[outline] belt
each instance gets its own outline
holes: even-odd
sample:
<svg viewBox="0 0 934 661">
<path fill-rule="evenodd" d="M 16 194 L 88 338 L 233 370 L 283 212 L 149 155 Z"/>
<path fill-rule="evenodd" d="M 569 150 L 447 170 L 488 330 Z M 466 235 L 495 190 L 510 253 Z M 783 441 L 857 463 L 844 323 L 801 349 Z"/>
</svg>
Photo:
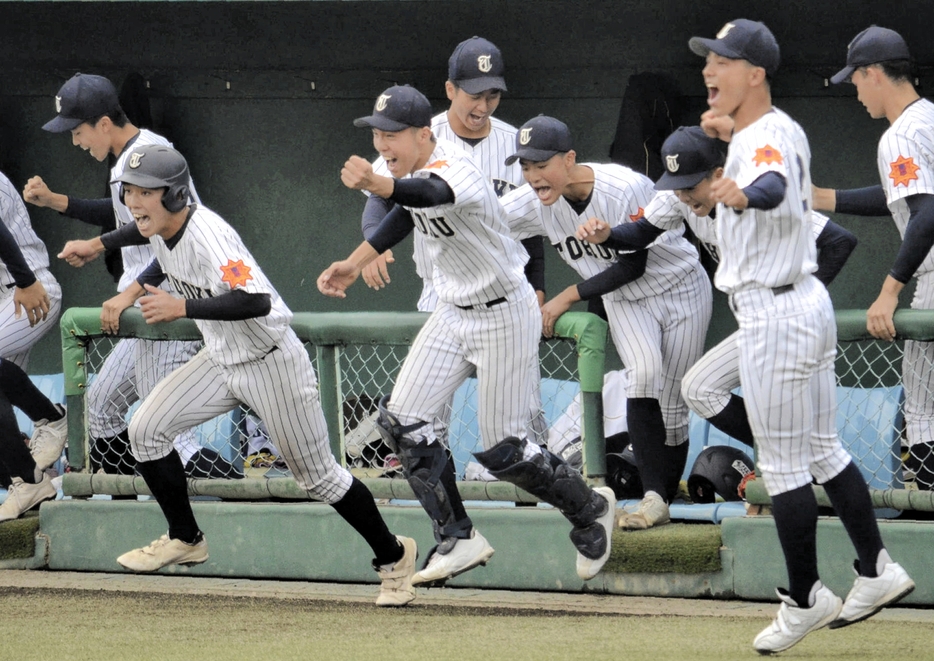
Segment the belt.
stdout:
<svg viewBox="0 0 934 661">
<path fill-rule="evenodd" d="M 507 297 L 499 297 L 501 298 L 494 299 L 487 302 L 476 305 L 470 305 L 466 306 L 456 305 L 454 306 L 462 310 L 471 310 L 483 308 L 490 308 L 503 303 L 507 301 Z"/>
<path fill-rule="evenodd" d="M 793 283 L 785 285 L 771 288 L 772 293 L 777 296 L 784 294 L 793 290 L 795 285 Z"/>
</svg>

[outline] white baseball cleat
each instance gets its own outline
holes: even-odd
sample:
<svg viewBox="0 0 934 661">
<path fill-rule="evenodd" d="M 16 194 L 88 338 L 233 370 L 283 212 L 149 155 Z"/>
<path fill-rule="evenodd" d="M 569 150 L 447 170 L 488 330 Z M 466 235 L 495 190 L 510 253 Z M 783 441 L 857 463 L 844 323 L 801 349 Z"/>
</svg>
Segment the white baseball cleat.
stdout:
<svg viewBox="0 0 934 661">
<path fill-rule="evenodd" d="M 117 562 L 124 567 L 136 572 L 152 572 L 171 564 L 179 564 L 190 565 L 204 563 L 208 558 L 206 538 L 202 535 L 200 540 L 192 545 L 170 537 L 166 534 L 144 547 L 130 551 L 117 558 Z"/>
<path fill-rule="evenodd" d="M 577 552 L 576 570 L 578 575 L 582 580 L 589 580 L 596 576 L 602 569 L 610 555 L 612 534 L 614 527 L 616 512 L 616 499 L 613 490 L 608 487 L 598 487 L 593 490 L 608 502 L 607 511 L 597 519 L 596 523 L 604 528 L 606 536 L 606 548 L 603 554 L 597 559 L 591 559 Z"/>
<path fill-rule="evenodd" d="M 622 515 L 619 520 L 618 526 L 623 529 L 636 530 L 642 530 L 666 524 L 670 522 L 669 506 L 660 495 L 650 491 L 644 497 L 634 512 Z"/>
<path fill-rule="evenodd" d="M 885 549 L 881 549 L 877 562 L 877 577 L 871 578 L 858 575 L 852 588 L 846 597 L 840 616 L 829 625 L 831 629 L 841 628 L 869 618 L 884 607 L 896 602 L 913 591 L 916 585 L 901 565 L 893 561 Z"/>
<path fill-rule="evenodd" d="M 0 507 L 0 521 L 15 520 L 44 501 L 56 499 L 57 491 L 52 483 L 50 477 L 43 472 L 41 481 L 35 484 L 27 483 L 19 477 L 13 477 L 11 481 L 6 499 Z"/>
<path fill-rule="evenodd" d="M 842 600 L 818 580 L 810 592 L 809 601 L 815 605 L 808 608 L 801 608 L 782 590 L 776 590 L 782 602 L 775 618 L 769 626 L 757 635 L 754 641 L 754 647 L 761 655 L 784 651 L 795 645 L 809 633 L 827 625 L 836 619 L 842 608 Z"/>
<path fill-rule="evenodd" d="M 67 414 L 59 420 L 50 422 L 46 419 L 42 419 L 35 423 L 33 434 L 29 442 L 30 451 L 38 469 L 43 470 L 55 463 L 61 456 L 67 440 Z"/>
<path fill-rule="evenodd" d="M 469 539 L 457 539 L 453 548 L 447 554 L 441 554 L 436 551 L 430 557 L 425 567 L 414 575 L 412 579 L 412 585 L 429 584 L 427 587 L 440 586 L 448 579 L 467 571 L 479 565 L 485 565 L 495 551 L 487 540 L 474 528 Z"/>
<path fill-rule="evenodd" d="M 394 564 L 376 568 L 381 581 L 380 591 L 376 601 L 376 605 L 386 607 L 394 607 L 403 606 L 414 600 L 416 596 L 415 590 L 412 584 L 412 579 L 415 572 L 417 553 L 417 546 L 414 539 L 397 535 L 396 537 L 404 551 L 402 558 Z"/>
</svg>

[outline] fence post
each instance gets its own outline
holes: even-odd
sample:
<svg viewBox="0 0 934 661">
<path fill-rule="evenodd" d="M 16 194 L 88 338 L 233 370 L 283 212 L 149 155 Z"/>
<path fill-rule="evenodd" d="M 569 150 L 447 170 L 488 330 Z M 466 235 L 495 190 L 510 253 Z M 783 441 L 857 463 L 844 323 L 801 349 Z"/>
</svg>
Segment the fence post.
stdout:
<svg viewBox="0 0 934 661">
<path fill-rule="evenodd" d="M 316 348 L 317 356 L 320 399 L 329 431 L 331 450 L 340 463 L 344 466 L 343 437 L 344 431 L 343 426 L 341 382 L 339 364 L 339 346 L 331 344 L 319 344 Z"/>
</svg>

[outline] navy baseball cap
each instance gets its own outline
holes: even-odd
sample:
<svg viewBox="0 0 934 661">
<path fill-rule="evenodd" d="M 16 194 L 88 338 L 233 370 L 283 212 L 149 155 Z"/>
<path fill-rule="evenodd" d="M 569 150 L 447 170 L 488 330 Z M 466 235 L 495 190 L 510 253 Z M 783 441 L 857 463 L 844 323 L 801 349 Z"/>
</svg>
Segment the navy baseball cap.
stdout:
<svg viewBox="0 0 934 661">
<path fill-rule="evenodd" d="M 536 162 L 544 162 L 559 153 L 564 153 L 572 150 L 572 141 L 570 132 L 566 124 L 556 119 L 543 115 L 539 115 L 521 126 L 516 135 L 516 153 L 508 157 L 505 161 L 505 165 L 511 165 L 520 159 Z"/>
<path fill-rule="evenodd" d="M 475 36 L 462 42 L 458 45 L 449 59 L 448 79 L 469 94 L 478 94 L 487 90 L 508 90 L 504 81 L 505 68 L 501 52 L 494 44 L 483 38 Z"/>
<path fill-rule="evenodd" d="M 705 178 L 709 172 L 723 165 L 725 161 L 724 143 L 717 139 L 707 136 L 699 126 L 678 127 L 666 140 L 661 147 L 661 155 L 666 171 L 658 180 L 655 185 L 656 190 L 676 190 L 693 188 Z"/>
<path fill-rule="evenodd" d="M 764 68 L 769 77 L 774 75 L 779 68 L 780 58 L 780 50 L 773 34 L 763 23 L 744 19 L 736 19 L 725 24 L 717 34 L 715 39 L 696 37 L 690 38 L 689 47 L 694 53 L 703 57 L 712 52 L 727 58 L 745 60 L 754 65 Z"/>
<path fill-rule="evenodd" d="M 62 86 L 55 97 L 56 117 L 41 127 L 47 131 L 58 133 L 69 131 L 86 122 L 95 120 L 120 108 L 118 94 L 111 81 L 101 76 L 77 73 Z"/>
<path fill-rule="evenodd" d="M 831 78 L 832 83 L 837 84 L 848 80 L 856 69 L 867 65 L 896 60 L 910 60 L 910 53 L 906 43 L 899 33 L 892 30 L 874 25 L 861 32 L 849 43 L 847 53 L 846 66 Z"/>
<path fill-rule="evenodd" d="M 376 100 L 372 115 L 356 119 L 353 123 L 357 127 L 369 127 L 391 132 L 400 131 L 407 128 L 414 127 L 418 128 L 431 126 L 432 114 L 430 103 L 425 96 L 413 87 L 406 85 L 389 87 Z"/>
</svg>

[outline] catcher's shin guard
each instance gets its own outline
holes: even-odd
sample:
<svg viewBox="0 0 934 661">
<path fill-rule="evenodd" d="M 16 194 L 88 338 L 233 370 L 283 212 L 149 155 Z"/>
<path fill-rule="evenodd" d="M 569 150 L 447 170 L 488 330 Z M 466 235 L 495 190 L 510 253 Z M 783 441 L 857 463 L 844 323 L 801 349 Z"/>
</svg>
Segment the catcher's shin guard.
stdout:
<svg viewBox="0 0 934 661">
<path fill-rule="evenodd" d="M 523 455 L 527 440 L 508 437 L 488 450 L 474 454 L 478 462 L 488 469 L 495 478 L 512 483 L 558 509 L 574 526 L 570 534 L 571 541 L 580 553 L 590 559 L 600 558 L 606 551 L 608 541 L 604 527 L 596 521 L 606 513 L 609 506 L 606 500 L 587 485 L 580 474 L 567 465 L 565 461 L 544 449 L 530 459 L 524 459 Z"/>
<path fill-rule="evenodd" d="M 438 441 L 429 443 L 426 439 L 414 440 L 407 435 L 430 423 L 421 421 L 404 427 L 386 408 L 389 400 L 388 395 L 380 400 L 378 426 L 384 439 L 394 450 L 402 463 L 406 478 L 416 497 L 432 520 L 438 553 L 444 555 L 453 547 L 457 539 L 469 539 L 473 523 L 465 513 L 458 517 L 458 512 L 463 512 L 459 494 L 456 490 L 456 477 L 453 462 L 446 448 Z"/>
</svg>

